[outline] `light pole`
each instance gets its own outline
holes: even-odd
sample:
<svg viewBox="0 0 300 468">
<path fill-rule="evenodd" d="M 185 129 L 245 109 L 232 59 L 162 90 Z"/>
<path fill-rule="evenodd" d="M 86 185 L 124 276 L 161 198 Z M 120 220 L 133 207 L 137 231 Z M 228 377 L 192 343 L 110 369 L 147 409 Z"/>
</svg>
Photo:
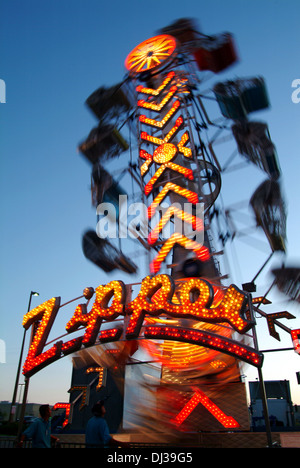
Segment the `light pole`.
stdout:
<svg viewBox="0 0 300 468">
<path fill-rule="evenodd" d="M 23 337 L 20 354 L 15 384 L 12 400 L 10 413 L 9 422 L 13 422 L 14 416 L 16 409 L 16 401 L 19 382 L 20 373 L 22 362 L 23 353 L 24 349 L 26 333 L 26 329 L 24 329 Z M 32 296 L 39 296 L 38 292 L 31 291 L 28 306 L 28 312 L 30 311 L 31 303 Z"/>
</svg>

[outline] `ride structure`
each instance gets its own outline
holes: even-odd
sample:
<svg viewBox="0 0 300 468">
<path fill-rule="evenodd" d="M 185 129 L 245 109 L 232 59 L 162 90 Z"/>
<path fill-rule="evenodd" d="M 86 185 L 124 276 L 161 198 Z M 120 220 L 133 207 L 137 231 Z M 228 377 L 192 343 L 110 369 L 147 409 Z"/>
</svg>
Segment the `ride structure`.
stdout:
<svg viewBox="0 0 300 468">
<path fill-rule="evenodd" d="M 184 19 L 174 23 L 138 45 L 129 53 L 125 61 L 126 75 L 124 81 L 110 88 L 101 87 L 90 95 L 86 103 L 99 121 L 97 126 L 79 146 L 80 151 L 92 166 L 91 177 L 92 205 L 97 208 L 97 229 L 85 231 L 82 241 L 83 254 L 106 273 L 115 270 L 137 275 L 136 256 L 125 253 L 120 241 L 120 227 L 124 222 L 122 202 L 141 200 L 146 208 L 144 217 L 131 226 L 135 243 L 143 252 L 146 262 L 146 274 L 143 280 L 129 285 L 114 280 L 97 288 L 95 300 L 89 313 L 86 307 L 95 291 L 88 287 L 83 296 L 89 301 L 78 306 L 66 326 L 67 334 L 84 328 L 84 335 L 61 344 L 39 364 L 36 360 L 42 348 L 37 338 L 23 370 L 29 375 L 64 355 L 73 353 L 76 363 L 85 362 L 84 373 L 99 372 L 99 381 L 94 376 L 86 385 L 72 385 L 70 403 L 57 403 L 68 411 L 65 425 L 70 424 L 80 395 L 82 399 L 80 411 L 89 406 L 91 389 L 97 383 L 95 391 L 105 393 L 104 373 L 114 376 L 116 367 L 123 370 L 116 379 L 122 399 L 126 386 L 126 366 L 145 362 L 154 366 L 159 376 L 151 385 L 144 381 L 141 386 L 148 397 L 136 402 L 134 426 L 137 430 L 148 426 L 176 439 L 181 432 L 248 431 L 250 426 L 242 364 L 246 363 L 257 368 L 262 391 L 264 387 L 262 373 L 263 355 L 259 350 L 254 312 L 266 318 L 270 333 L 275 337 L 275 324 L 291 335 L 295 350 L 299 351 L 299 329 L 291 330 L 279 323 L 279 318 L 294 318 L 289 312 L 268 314 L 260 308 L 268 302 L 267 297 L 254 297 L 256 275 L 253 280 L 238 286 L 231 282 L 230 273 L 223 267 L 227 264 L 226 247 L 241 236 L 234 219 L 236 210 L 224 205 L 225 179 L 229 173 L 230 201 L 241 202 L 236 187 L 242 178 L 231 173 L 246 166 L 266 177 L 250 198 L 250 209 L 257 228 L 267 239 L 270 252 L 263 268 L 273 255 L 284 255 L 286 248 L 286 212 L 281 190 L 281 176 L 276 150 L 265 123 L 250 120 L 249 115 L 268 108 L 269 102 L 264 79 L 259 77 L 220 81 L 206 91 L 207 77 L 214 78 L 239 61 L 233 36 L 227 32 L 211 36 L 199 32 L 193 20 Z M 44 345 L 50 322 L 54 320 L 60 306 L 57 301 L 35 309 L 24 318 L 24 326 L 28 327 L 44 314 L 43 338 L 39 341 Z M 118 246 L 102 232 L 103 218 L 118 226 Z M 122 178 L 127 188 L 126 176 L 137 189 L 128 197 L 121 185 Z M 294 270 L 289 269 L 291 279 L 288 288 L 298 297 L 299 288 L 293 288 Z M 219 153 L 215 146 L 228 144 L 233 145 L 233 152 L 228 156 L 227 147 Z M 269 445 L 271 441 L 266 401 L 264 407 Z M 275 270 L 274 274 L 283 289 L 284 273 Z M 116 158 L 126 160 L 123 168 L 115 170 Z M 107 214 L 104 210 L 112 206 L 113 210 Z M 127 139 L 122 133 L 127 130 Z"/>
</svg>

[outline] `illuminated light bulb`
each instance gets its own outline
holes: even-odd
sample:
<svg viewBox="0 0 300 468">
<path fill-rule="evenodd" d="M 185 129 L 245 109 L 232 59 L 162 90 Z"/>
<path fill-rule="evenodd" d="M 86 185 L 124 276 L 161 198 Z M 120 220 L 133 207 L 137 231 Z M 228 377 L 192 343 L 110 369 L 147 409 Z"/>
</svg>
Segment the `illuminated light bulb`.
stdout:
<svg viewBox="0 0 300 468">
<path fill-rule="evenodd" d="M 137 46 L 130 52 L 125 61 L 125 66 L 129 72 L 134 75 L 138 73 L 147 72 L 158 67 L 158 66 L 167 61 L 176 54 L 177 43 L 176 39 L 172 36 L 165 34 L 153 37 L 144 41 Z"/>
<path fill-rule="evenodd" d="M 66 342 L 62 344 L 61 350 L 64 355 L 67 355 L 72 353 L 81 348 L 82 342 L 83 337 L 79 337 L 74 339 L 73 339 Z"/>
<path fill-rule="evenodd" d="M 144 191 L 147 196 L 150 194 L 153 189 L 154 185 L 164 172 L 166 169 L 170 169 L 174 171 L 179 173 L 189 180 L 193 180 L 194 178 L 193 174 L 193 170 L 173 163 L 172 162 L 168 162 L 168 163 L 161 165 L 150 180 L 144 187 Z"/>
<path fill-rule="evenodd" d="M 102 343 L 116 341 L 118 341 L 122 335 L 123 329 L 121 326 L 120 328 L 116 328 L 105 330 L 101 330 L 99 336 L 99 341 Z"/>
<path fill-rule="evenodd" d="M 136 91 L 140 93 L 147 94 L 155 96 L 157 96 L 165 89 L 167 85 L 171 82 L 175 75 L 175 73 L 176 72 L 172 71 L 168 73 L 160 86 L 156 89 L 145 87 L 141 85 L 139 85 L 136 87 Z"/>
<path fill-rule="evenodd" d="M 90 299 L 91 299 L 94 293 L 94 288 L 90 287 L 88 287 L 84 289 L 83 294 L 85 298 L 89 300 Z"/>
<path fill-rule="evenodd" d="M 65 409 L 65 418 L 62 424 L 62 427 L 66 427 L 69 423 L 70 422 L 69 419 L 70 415 L 71 405 L 70 403 L 57 403 L 53 406 L 52 410 L 55 411 L 59 409 Z"/>
<path fill-rule="evenodd" d="M 152 161 L 152 155 L 146 152 L 145 150 L 141 149 L 139 153 L 139 156 L 144 159 Z"/>
<path fill-rule="evenodd" d="M 50 362 L 55 359 L 60 355 L 62 342 L 59 342 L 54 345 L 48 350 L 42 353 L 48 336 L 60 306 L 60 298 L 53 298 L 26 313 L 23 319 L 23 327 L 27 329 L 36 322 L 38 322 L 38 326 L 34 334 L 32 342 L 29 348 L 28 354 L 23 367 L 23 374 L 29 376 L 36 372 Z"/>
<path fill-rule="evenodd" d="M 141 165 L 140 170 L 141 176 L 143 177 L 148 171 L 153 162 L 152 155 L 146 152 L 145 150 L 141 149 L 139 153 L 140 158 L 147 160 Z"/>
<path fill-rule="evenodd" d="M 265 305 L 270 304 L 271 304 L 271 301 L 262 296 L 260 296 L 258 297 L 252 298 L 252 303 L 255 304 L 261 304 L 261 303 Z"/>
<path fill-rule="evenodd" d="M 195 204 L 199 202 L 199 198 L 196 192 L 193 192 L 171 182 L 167 182 L 163 188 L 155 198 L 151 204 L 148 208 L 148 218 L 150 219 L 154 214 L 158 206 L 164 199 L 167 195 L 169 191 L 173 191 L 173 192 L 186 198 L 191 203 Z"/>
<path fill-rule="evenodd" d="M 81 342 L 86 346 L 92 345 L 95 340 L 102 320 L 98 315 L 94 308 L 88 313 L 86 304 L 79 304 L 76 308 L 74 313 L 72 317 L 69 321 L 66 326 L 66 332 L 71 333 L 78 329 L 79 327 L 84 326 L 86 329 L 85 333 Z"/>
<path fill-rule="evenodd" d="M 198 278 L 192 278 L 185 282 L 178 291 L 179 299 L 178 303 L 173 303 L 172 299 L 174 295 L 174 283 L 168 275 L 158 275 L 153 278 L 149 277 L 145 278 L 142 283 L 140 292 L 136 298 L 126 306 L 126 313 L 131 315 L 128 327 L 126 331 L 126 335 L 131 334 L 137 335 L 146 313 L 155 316 L 163 312 L 169 316 L 175 318 L 192 318 L 200 321 L 215 322 L 228 322 L 241 333 L 249 329 L 252 324 L 242 319 L 243 309 L 245 302 L 245 295 L 237 290 L 234 286 L 229 286 L 220 303 L 218 299 L 214 304 L 214 294 L 219 292 L 212 285 L 205 280 Z M 235 305 L 234 311 L 228 312 L 228 305 L 232 308 L 230 301 L 230 297 L 236 294 L 238 295 L 239 299 Z M 215 346 L 224 346 L 224 342 L 222 337 L 217 337 L 212 344 Z M 191 302 L 190 297 L 190 293 L 197 290 L 199 293 L 197 299 Z M 189 338 L 193 340 L 193 336 L 198 340 L 202 333 L 198 332 L 195 334 L 189 334 Z M 237 350 L 248 356 L 248 349 L 238 347 Z M 232 346 L 231 341 L 227 346 Z"/>
<path fill-rule="evenodd" d="M 137 297 L 127 305 L 126 312 L 131 314 L 129 322 L 126 331 L 126 337 L 136 337 L 139 333 L 140 328 L 144 319 L 145 313 L 153 313 L 157 316 L 162 309 L 161 309 L 156 301 L 150 300 L 159 288 L 161 292 L 160 300 L 164 305 L 172 298 L 174 290 L 174 284 L 172 279 L 167 275 L 158 275 L 154 277 L 147 276 L 142 282 L 140 291 Z"/>
<path fill-rule="evenodd" d="M 161 164 L 166 163 L 170 161 L 175 157 L 177 153 L 177 149 L 175 145 L 169 143 L 165 143 L 161 145 L 154 151 L 153 155 L 153 159 L 155 163 Z"/>
<path fill-rule="evenodd" d="M 74 385 L 76 386 L 72 386 L 68 392 L 71 393 L 75 391 L 81 391 L 81 403 L 79 409 L 80 410 L 81 410 L 86 406 L 88 405 L 89 401 L 90 387 L 81 385 L 78 386 Z"/>
<path fill-rule="evenodd" d="M 98 391 L 103 387 L 105 386 L 106 370 L 105 368 L 101 367 L 90 367 L 86 369 L 86 374 L 94 373 L 98 373 L 99 377 L 98 382 L 96 386 L 96 391 Z"/>
<path fill-rule="evenodd" d="M 207 261 L 210 257 L 209 251 L 207 247 L 203 246 L 195 241 L 194 241 L 179 233 L 176 232 L 171 235 L 169 239 L 166 240 L 164 244 L 155 258 L 150 264 L 150 270 L 152 273 L 156 273 L 160 270 L 161 264 L 165 259 L 176 243 L 180 244 L 183 247 L 194 251 L 200 261 Z"/>
<path fill-rule="evenodd" d="M 146 161 L 142 164 L 140 168 L 140 172 L 142 177 L 147 173 L 151 164 L 152 164 L 152 160 L 148 160 Z"/>
<path fill-rule="evenodd" d="M 71 319 L 66 326 L 66 330 L 70 333 L 78 329 L 79 326 L 87 327 L 82 342 L 86 346 L 90 346 L 95 340 L 99 330 L 102 320 L 113 320 L 124 312 L 125 292 L 125 286 L 123 282 L 119 281 L 113 281 L 104 286 L 101 285 L 96 288 L 96 297 L 91 310 L 88 314 L 87 311 L 86 304 L 82 304 L 78 305 Z M 113 296 L 112 304 L 108 307 L 108 304 Z"/>
<path fill-rule="evenodd" d="M 198 232 L 203 231 L 204 227 L 203 223 L 201 219 L 188 213 L 173 206 L 170 206 L 164 214 L 159 222 L 155 228 L 151 232 L 148 237 L 148 243 L 151 244 L 155 243 L 158 239 L 159 235 L 163 228 L 171 218 L 173 215 L 179 218 L 183 221 L 187 223 L 191 224 L 193 229 Z"/>
<path fill-rule="evenodd" d="M 181 116 L 176 119 L 175 124 L 171 130 L 168 133 L 165 138 L 161 139 L 148 134 L 147 132 L 142 131 L 140 135 L 141 139 L 160 146 L 164 144 L 169 142 L 175 135 L 179 130 L 183 124 L 183 120 L 182 116 Z"/>
<path fill-rule="evenodd" d="M 226 363 L 223 361 L 219 360 L 215 360 L 210 363 L 211 367 L 213 367 L 215 369 L 221 369 L 226 367 Z"/>
<path fill-rule="evenodd" d="M 230 339 L 224 337 L 220 335 L 212 334 L 204 330 L 185 329 L 180 327 L 166 327 L 157 325 L 159 326 L 146 326 L 144 333 L 144 337 L 150 339 L 175 340 L 192 344 L 196 344 L 218 350 L 231 355 L 245 362 L 250 363 L 256 367 L 260 367 L 262 365 L 263 355 L 252 348 L 248 346 L 242 346 Z"/>
<path fill-rule="evenodd" d="M 177 99 L 172 105 L 171 109 L 167 113 L 160 121 L 147 117 L 144 115 L 140 115 L 139 118 L 140 122 L 146 125 L 157 128 L 164 129 L 166 125 L 170 120 L 175 113 L 177 112 L 180 107 L 180 103 Z"/>
<path fill-rule="evenodd" d="M 154 111 L 159 112 L 165 107 L 172 98 L 177 91 L 178 87 L 175 85 L 171 87 L 169 92 L 168 93 L 162 100 L 159 104 L 143 100 L 138 100 L 137 103 L 138 107 L 149 109 Z"/>
<path fill-rule="evenodd" d="M 192 150 L 189 148 L 185 147 L 185 145 L 190 139 L 189 133 L 187 130 L 182 136 L 180 141 L 177 146 L 178 146 L 178 151 L 182 153 L 185 157 L 190 158 L 192 157 Z"/>
<path fill-rule="evenodd" d="M 298 354 L 300 354 L 300 329 L 293 329 L 295 330 L 291 330 L 291 336 L 295 352 Z"/>
</svg>

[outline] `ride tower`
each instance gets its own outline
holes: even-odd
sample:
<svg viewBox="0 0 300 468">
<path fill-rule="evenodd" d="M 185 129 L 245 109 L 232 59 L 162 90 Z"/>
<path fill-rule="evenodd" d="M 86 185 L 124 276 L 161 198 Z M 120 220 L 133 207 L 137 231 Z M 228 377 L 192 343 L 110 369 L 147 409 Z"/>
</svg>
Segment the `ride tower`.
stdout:
<svg viewBox="0 0 300 468">
<path fill-rule="evenodd" d="M 210 219 L 214 204 L 221 190 L 221 172 L 207 150 L 201 137 L 201 128 L 206 125 L 196 112 L 200 105 L 195 102 L 195 93 L 199 84 L 196 65 L 202 64 L 205 54 L 212 63 L 215 49 L 227 47 L 226 51 L 219 52 L 224 69 L 237 59 L 231 35 L 226 34 L 213 38 L 209 38 L 197 32 L 190 23 L 184 22 L 178 27 L 171 27 L 170 34 L 160 34 L 141 43 L 128 55 L 125 65 L 137 93 L 137 106 L 136 121 L 138 128 L 139 167 L 144 195 L 147 199 L 149 228 L 148 243 L 153 247 L 153 257 L 149 266 L 150 274 L 157 275 L 162 272 L 168 272 L 175 282 L 175 292 L 172 301 L 177 302 L 180 289 L 189 278 L 201 279 L 201 291 L 198 279 L 190 293 L 195 301 L 203 294 L 206 286 L 213 289 L 211 307 L 216 307 L 224 296 L 223 280 L 218 258 L 223 253 L 217 251 L 210 228 Z M 178 427 L 193 430 L 217 430 L 221 427 L 249 429 L 249 424 L 245 390 L 240 378 L 238 360 L 215 350 L 172 341 L 164 341 L 159 344 L 149 340 L 145 345 L 152 356 L 156 356 L 162 363 L 162 377 L 156 392 L 158 409 L 160 417 L 172 413 L 172 421 Z M 183 323 L 190 328 L 213 332 L 223 337 L 232 338 L 235 331 L 228 325 L 202 322 L 181 318 L 174 321 L 178 327 Z M 168 325 L 170 319 L 166 318 L 163 326 Z M 167 235 L 163 230 L 168 224 Z M 148 419 L 150 412 L 145 409 Z M 156 321 L 162 323 L 161 317 Z"/>
<path fill-rule="evenodd" d="M 245 387 L 242 377 L 244 361 L 261 368 L 263 358 L 257 350 L 253 306 L 262 302 L 262 298 L 252 298 L 256 285 L 251 281 L 238 287 L 231 283 L 225 245 L 239 235 L 230 210 L 224 206 L 222 198 L 223 180 L 234 159 L 239 158 L 239 164 L 250 165 L 268 177 L 251 196 L 250 203 L 257 225 L 267 237 L 272 253 L 285 253 L 285 208 L 280 189 L 280 172 L 276 151 L 266 124 L 249 120 L 249 115 L 270 106 L 263 77 L 256 77 L 218 82 L 207 91 L 207 75 L 214 78 L 239 61 L 233 36 L 227 32 L 210 36 L 200 33 L 193 20 L 184 19 L 176 22 L 136 46 L 125 59 L 126 76 L 124 81 L 110 88 L 100 88 L 87 99 L 87 104 L 100 122 L 79 148 L 92 165 L 92 203 L 97 209 L 97 222 L 101 218 L 103 202 L 111 203 L 116 207 L 118 220 L 122 222 L 122 207 L 120 202 L 127 193 L 104 165 L 130 149 L 130 160 L 122 175 L 129 174 L 140 190 L 140 198 L 146 206 L 146 214 L 141 223 L 145 230 L 136 236 L 136 241 L 147 253 L 148 276 L 142 281 L 140 296 L 144 297 L 144 310 L 138 300 L 133 301 L 127 316 L 126 340 L 137 340 L 139 350 L 145 352 L 161 369 L 160 378 L 150 385 L 143 384 L 152 398 L 139 401 L 135 408 L 140 426 L 151 423 L 151 428 L 163 432 L 192 431 L 249 430 L 250 426 Z M 83 237 L 83 251 L 86 257 L 106 272 L 118 269 L 136 275 L 137 269 L 132 257 L 103 236 L 98 222 L 96 232 L 88 230 Z M 222 152 L 222 160 L 217 155 L 216 146 L 231 141 L 235 151 L 225 161 L 226 147 Z M 120 134 L 126 124 L 129 129 L 130 143 Z M 210 116 L 210 104 L 217 110 L 217 117 Z M 239 195 L 234 194 L 232 202 L 239 202 Z"/>
<path fill-rule="evenodd" d="M 258 344 L 255 315 L 264 318 L 271 336 L 279 341 L 279 328 L 290 335 L 296 353 L 300 353 L 300 329 L 290 329 L 278 320 L 296 318 L 286 311 L 266 313 L 263 308 L 271 303 L 267 297 L 274 285 L 292 300 L 299 302 L 299 268 L 275 268 L 273 285 L 261 296 L 255 297 L 257 278 L 273 256 L 285 256 L 286 220 L 285 204 L 281 192 L 281 177 L 276 150 L 266 123 L 250 119 L 251 115 L 268 108 L 269 102 L 264 79 L 260 77 L 220 80 L 218 76 L 238 61 L 233 35 L 225 33 L 208 36 L 198 31 L 194 21 L 184 19 L 176 22 L 135 47 L 125 59 L 126 74 L 123 81 L 114 86 L 99 88 L 88 97 L 86 103 L 99 122 L 78 148 L 91 166 L 91 194 L 97 217 L 96 229 L 87 230 L 81 239 L 84 256 L 102 270 L 107 284 L 85 288 L 80 296 L 66 302 L 55 296 L 26 313 L 23 319 L 24 330 L 32 328 L 29 350 L 23 368 L 28 389 L 29 379 L 41 369 L 68 355 L 72 355 L 73 371 L 69 402 L 58 402 L 53 409 L 65 410 L 63 429 L 83 430 L 95 401 L 105 399 L 112 415 L 110 426 L 116 431 L 121 427 L 135 430 L 138 439 L 180 445 L 184 434 L 212 433 L 219 447 L 218 435 L 224 431 L 237 447 L 243 432 L 248 442 L 250 425 L 242 367 L 249 364 L 257 369 L 269 447 L 272 443 L 262 371 L 264 355 Z M 265 260 L 261 267 L 261 257 L 245 259 L 244 250 L 238 250 L 246 279 L 232 275 L 233 263 L 228 253 L 235 242 L 249 236 L 252 222 L 255 234 L 263 237 Z M 64 334 L 54 338 L 48 336 L 62 307 L 71 308 Z M 116 270 L 135 279 L 128 284 L 119 279 L 109 280 L 109 274 Z M 236 213 L 246 208 L 246 227 L 237 224 Z M 129 221 L 128 214 L 132 214 L 138 203 L 144 215 Z M 22 415 L 26 405 L 27 389 L 23 396 Z M 134 241 L 134 252 L 128 250 L 128 241 Z M 137 275 L 144 259 L 142 279 Z M 249 278 L 250 267 L 257 273 Z"/>
</svg>

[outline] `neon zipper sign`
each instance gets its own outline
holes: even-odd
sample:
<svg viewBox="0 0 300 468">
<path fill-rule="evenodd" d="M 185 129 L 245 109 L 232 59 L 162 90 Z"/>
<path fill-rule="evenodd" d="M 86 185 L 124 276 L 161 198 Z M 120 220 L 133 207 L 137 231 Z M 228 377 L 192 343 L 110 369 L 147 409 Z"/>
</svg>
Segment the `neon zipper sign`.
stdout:
<svg viewBox="0 0 300 468">
<path fill-rule="evenodd" d="M 86 303 L 77 305 L 71 318 L 66 325 L 66 330 L 69 334 L 84 328 L 84 335 L 64 342 L 59 340 L 49 349 L 44 351 L 47 339 L 60 307 L 60 298 L 56 297 L 49 300 L 28 312 L 23 318 L 23 326 L 26 330 L 31 326 L 37 326 L 33 337 L 23 369 L 23 375 L 31 376 L 42 368 L 64 356 L 84 348 L 107 342 L 123 339 L 127 340 L 145 338 L 175 340 L 209 347 L 230 354 L 255 366 L 262 366 L 262 355 L 251 347 L 245 346 L 235 341 L 216 334 L 198 330 L 173 327 L 162 327 L 144 326 L 144 319 L 148 316 L 156 317 L 162 315 L 170 317 L 183 318 L 212 323 L 227 323 L 238 332 L 243 334 L 253 326 L 252 322 L 245 318 L 248 305 L 248 296 L 233 285 L 222 292 L 220 301 L 220 291 L 215 289 L 209 282 L 203 279 L 193 278 L 180 284 L 180 288 L 176 290 L 179 301 L 171 302 L 175 291 L 175 284 L 172 278 L 167 275 L 158 275 L 153 277 L 149 276 L 143 279 L 139 293 L 134 299 L 128 302 L 125 284 L 121 281 L 112 281 L 105 285 L 98 286 L 95 291 L 95 299 L 89 312 Z M 121 316 L 128 317 L 121 328 L 101 329 L 104 323 L 112 322 Z M 191 302 L 190 295 L 196 291 L 198 298 Z"/>
</svg>

